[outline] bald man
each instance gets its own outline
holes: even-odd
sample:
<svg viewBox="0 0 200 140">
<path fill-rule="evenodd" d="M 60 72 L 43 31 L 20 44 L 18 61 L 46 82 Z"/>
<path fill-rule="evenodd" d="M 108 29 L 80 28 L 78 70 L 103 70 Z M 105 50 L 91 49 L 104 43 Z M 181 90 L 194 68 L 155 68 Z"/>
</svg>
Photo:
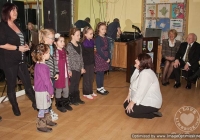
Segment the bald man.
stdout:
<svg viewBox="0 0 200 140">
<path fill-rule="evenodd" d="M 180 70 L 183 69 L 185 70 L 185 74 L 186 80 L 189 77 L 199 69 L 199 63 L 198 63 L 200 56 L 200 44 L 196 42 L 197 40 L 197 36 L 193 33 L 189 33 L 187 37 L 187 42 L 185 42 L 181 43 L 181 44 L 178 51 L 177 52 L 175 58 L 174 68 L 175 82 L 174 88 L 178 88 L 181 86 L 180 79 Z M 191 84 L 190 80 L 187 80 L 187 82 L 186 89 L 191 89 Z"/>
</svg>

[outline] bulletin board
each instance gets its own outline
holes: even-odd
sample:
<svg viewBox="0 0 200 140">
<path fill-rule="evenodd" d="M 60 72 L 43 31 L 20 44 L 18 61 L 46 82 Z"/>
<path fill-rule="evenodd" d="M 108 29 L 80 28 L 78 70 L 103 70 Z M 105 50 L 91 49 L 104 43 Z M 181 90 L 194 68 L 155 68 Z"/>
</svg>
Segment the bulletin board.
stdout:
<svg viewBox="0 0 200 140">
<path fill-rule="evenodd" d="M 162 29 L 162 31 L 161 40 L 169 38 L 168 37 L 168 31 L 171 29 L 176 29 L 178 33 L 177 37 L 175 38 L 178 40 L 183 41 L 185 37 L 187 34 L 187 21 L 188 1 L 186 0 L 143 0 L 143 17 L 142 30 L 145 35 L 145 29 L 148 28 L 158 28 Z"/>
</svg>

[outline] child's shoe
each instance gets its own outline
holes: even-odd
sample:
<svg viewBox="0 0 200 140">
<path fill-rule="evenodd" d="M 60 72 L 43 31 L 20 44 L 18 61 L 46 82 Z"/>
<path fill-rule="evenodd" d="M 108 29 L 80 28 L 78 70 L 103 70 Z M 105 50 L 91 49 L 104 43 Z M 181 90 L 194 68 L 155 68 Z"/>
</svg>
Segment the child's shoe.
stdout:
<svg viewBox="0 0 200 140">
<path fill-rule="evenodd" d="M 91 95 L 82 95 L 86 98 L 89 99 L 93 99 L 93 96 Z"/>
</svg>

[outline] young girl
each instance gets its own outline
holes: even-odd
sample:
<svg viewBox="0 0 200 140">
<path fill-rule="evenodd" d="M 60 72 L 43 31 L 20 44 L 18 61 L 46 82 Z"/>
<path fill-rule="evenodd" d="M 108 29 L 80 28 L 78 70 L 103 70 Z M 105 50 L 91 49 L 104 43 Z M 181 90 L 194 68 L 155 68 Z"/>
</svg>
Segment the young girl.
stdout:
<svg viewBox="0 0 200 140">
<path fill-rule="evenodd" d="M 56 106 L 58 110 L 62 112 L 66 112 L 66 110 L 72 110 L 72 108 L 69 104 L 69 98 L 68 100 L 69 94 L 69 88 L 68 90 L 69 84 L 69 75 L 71 75 L 71 73 L 68 74 L 68 70 L 69 66 L 67 52 L 66 54 L 65 43 L 64 36 L 61 36 L 58 32 L 56 35 L 55 33 L 54 50 L 54 58 L 57 62 L 58 60 L 59 78 L 59 79 L 55 81 L 56 95 Z M 61 97 L 61 92 L 63 97 L 62 99 Z"/>
<path fill-rule="evenodd" d="M 53 98 L 54 89 L 53 88 L 50 77 L 50 72 L 49 67 L 45 64 L 45 60 L 48 60 L 50 56 L 50 51 L 48 45 L 44 44 L 38 44 L 35 49 L 32 53 L 32 58 L 34 62 L 36 62 L 34 70 L 34 84 L 36 103 L 38 109 L 39 109 L 37 121 L 37 130 L 43 132 L 48 132 L 52 131 L 52 128 L 47 127 L 47 125 L 52 126 L 58 125 L 56 123 L 52 122 L 52 119 L 49 113 L 49 108 L 51 104 L 51 99 L 49 98 Z"/>
<path fill-rule="evenodd" d="M 83 31 L 82 47 L 83 53 L 83 57 L 84 67 L 87 73 L 83 74 L 83 96 L 89 99 L 93 99 L 93 96 L 97 96 L 97 94 L 93 93 L 93 87 L 94 71 L 94 46 L 93 33 L 93 29 L 90 27 L 85 27 Z"/>
<path fill-rule="evenodd" d="M 46 62 L 46 63 L 49 67 L 50 71 L 50 75 L 52 82 L 53 86 L 54 85 L 54 81 L 57 80 L 59 75 L 57 74 L 59 74 L 57 62 L 54 60 L 53 55 L 53 48 L 52 44 L 53 44 L 55 37 L 54 39 L 54 34 L 55 34 L 53 30 L 49 29 L 43 29 L 39 31 L 39 42 L 41 43 L 48 44 L 50 48 L 50 57 Z M 53 120 L 57 120 L 58 118 L 58 114 L 57 114 L 52 110 L 52 106 L 51 105 L 49 109 L 50 109 L 51 116 Z"/>
<path fill-rule="evenodd" d="M 95 43 L 97 51 L 95 55 L 95 63 L 96 79 L 97 89 L 97 93 L 104 95 L 107 95 L 109 92 L 103 87 L 104 75 L 104 71 L 107 71 L 109 68 L 110 56 L 109 52 L 109 48 L 108 44 L 109 44 L 107 37 L 105 36 L 106 30 L 106 24 L 102 22 L 99 22 L 96 28 L 96 33 L 97 35 L 95 39 Z"/>
<path fill-rule="evenodd" d="M 82 49 L 79 43 L 78 43 L 80 40 L 80 30 L 76 28 L 71 28 L 70 31 L 70 38 L 71 42 L 69 42 L 67 46 L 67 50 L 69 54 L 68 56 L 69 60 L 69 70 L 71 74 L 70 77 L 70 84 L 69 88 L 70 98 L 71 103 L 75 105 L 82 104 L 86 103 L 80 99 L 79 84 L 81 74 L 85 73 L 84 65 L 83 60 L 82 53 Z"/>
</svg>

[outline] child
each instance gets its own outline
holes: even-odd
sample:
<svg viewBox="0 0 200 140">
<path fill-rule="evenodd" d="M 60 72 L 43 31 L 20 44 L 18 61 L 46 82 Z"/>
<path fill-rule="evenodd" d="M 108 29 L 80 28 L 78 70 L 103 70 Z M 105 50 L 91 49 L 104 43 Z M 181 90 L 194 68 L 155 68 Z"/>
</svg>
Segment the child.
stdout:
<svg viewBox="0 0 200 140">
<path fill-rule="evenodd" d="M 52 119 L 49 113 L 49 108 L 51 104 L 51 99 L 49 98 L 53 98 L 54 89 L 53 88 L 50 77 L 50 72 L 49 67 L 45 64 L 45 60 L 48 60 L 50 56 L 50 51 L 48 45 L 44 44 L 38 44 L 35 49 L 32 53 L 32 58 L 34 62 L 36 62 L 34 70 L 34 84 L 36 103 L 38 109 L 39 109 L 37 121 L 37 130 L 43 132 L 48 132 L 52 131 L 52 128 L 47 127 L 47 125 L 52 126 L 58 125 L 54 122 L 52 122 Z"/>
<path fill-rule="evenodd" d="M 84 64 L 83 65 L 82 49 L 79 43 L 78 43 L 80 40 L 80 30 L 76 28 L 71 28 L 70 31 L 70 38 L 71 42 L 69 42 L 67 46 L 67 50 L 69 54 L 68 56 L 69 60 L 69 70 L 71 74 L 70 77 L 70 84 L 69 88 L 70 98 L 71 104 L 77 105 L 86 103 L 80 99 L 79 84 L 79 82 L 81 74 L 85 73 Z"/>
<path fill-rule="evenodd" d="M 102 22 L 99 22 L 96 28 L 96 35 L 97 35 L 95 39 L 95 43 L 97 51 L 95 55 L 95 63 L 96 79 L 97 89 L 97 93 L 104 95 L 107 95 L 109 92 L 105 90 L 104 86 L 103 88 L 104 75 L 104 71 L 107 71 L 109 68 L 110 57 L 109 50 L 109 45 L 108 47 L 109 42 L 107 38 L 106 36 L 105 38 L 106 28 L 106 24 Z"/>
<path fill-rule="evenodd" d="M 94 72 L 94 46 L 93 33 L 93 29 L 90 27 L 85 27 L 83 31 L 82 47 L 83 53 L 83 57 L 84 67 L 87 72 L 84 74 L 83 75 L 83 96 L 89 99 L 94 99 L 92 98 L 98 95 L 94 93 L 93 92 L 93 88 Z"/>
<path fill-rule="evenodd" d="M 39 32 L 39 42 L 41 43 L 48 44 L 50 48 L 50 57 L 46 62 L 46 63 L 49 67 L 50 71 L 50 75 L 52 82 L 53 86 L 54 85 L 54 81 L 57 80 L 59 75 L 57 74 L 59 74 L 57 62 L 54 60 L 53 55 L 53 47 L 52 45 L 54 41 L 54 31 L 50 29 L 41 29 Z M 52 110 L 52 106 L 51 105 L 49 109 L 50 109 L 51 116 L 53 120 L 57 120 L 58 118 L 58 114 L 57 114 Z"/>
<path fill-rule="evenodd" d="M 62 112 L 66 112 L 66 110 L 72 110 L 72 108 L 69 104 L 69 98 L 68 100 L 69 92 L 68 86 L 69 82 L 69 75 L 71 75 L 71 73 L 68 74 L 69 63 L 68 62 L 68 58 L 65 47 L 65 43 L 64 36 L 61 36 L 58 32 L 56 35 L 55 33 L 54 50 L 54 59 L 58 61 L 59 77 L 59 79 L 55 81 L 56 95 L 56 106 L 58 110 Z M 63 98 L 61 98 L 61 97 L 61 92 L 63 96 Z"/>
</svg>

